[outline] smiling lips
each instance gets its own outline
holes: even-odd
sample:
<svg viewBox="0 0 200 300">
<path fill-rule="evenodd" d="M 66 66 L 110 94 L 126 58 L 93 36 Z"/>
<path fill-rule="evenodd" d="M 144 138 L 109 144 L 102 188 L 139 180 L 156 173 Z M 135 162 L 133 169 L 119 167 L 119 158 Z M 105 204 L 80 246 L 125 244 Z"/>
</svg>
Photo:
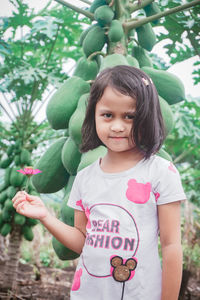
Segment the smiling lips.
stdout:
<svg viewBox="0 0 200 300">
<path fill-rule="evenodd" d="M 116 136 L 110 136 L 111 139 L 120 140 L 128 138 L 127 137 L 123 137 L 119 136 L 120 137 Z"/>
</svg>

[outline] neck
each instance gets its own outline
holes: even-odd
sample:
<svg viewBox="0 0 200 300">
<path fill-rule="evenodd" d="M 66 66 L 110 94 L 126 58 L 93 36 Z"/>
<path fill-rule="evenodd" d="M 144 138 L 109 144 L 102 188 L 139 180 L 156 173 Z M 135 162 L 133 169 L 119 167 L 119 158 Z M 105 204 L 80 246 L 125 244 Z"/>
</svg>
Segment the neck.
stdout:
<svg viewBox="0 0 200 300">
<path fill-rule="evenodd" d="M 113 152 L 109 150 L 108 151 L 106 155 L 101 161 L 101 167 L 103 171 L 111 173 L 117 172 L 124 171 L 130 168 L 135 166 L 139 161 L 143 159 L 143 155 L 137 150 L 133 150 L 126 152 L 128 151 L 122 152 Z"/>
</svg>

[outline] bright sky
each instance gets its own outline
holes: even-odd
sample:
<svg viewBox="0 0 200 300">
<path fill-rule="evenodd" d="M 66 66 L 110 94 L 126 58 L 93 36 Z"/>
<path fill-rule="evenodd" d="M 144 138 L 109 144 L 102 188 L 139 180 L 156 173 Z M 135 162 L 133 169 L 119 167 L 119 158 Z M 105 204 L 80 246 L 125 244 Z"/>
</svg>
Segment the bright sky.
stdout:
<svg viewBox="0 0 200 300">
<path fill-rule="evenodd" d="M 172 66 L 169 70 L 171 72 L 176 75 L 183 81 L 187 95 L 189 94 L 195 97 L 199 96 L 199 91 L 200 89 L 198 85 L 198 87 L 193 85 L 192 74 L 193 68 L 193 63 L 198 60 L 197 56 L 180 63 L 178 63 Z M 12 7 L 9 1 L 10 0 L 1 0 L 0 3 L 0 16 L 7 16 L 11 13 Z M 43 8 L 48 2 L 48 0 L 24 0 L 29 6 L 34 8 L 36 11 L 39 9 Z M 156 44 L 152 52 L 157 54 L 161 57 L 166 61 L 170 58 L 166 57 L 165 50 L 163 47 L 163 43 L 161 42 L 157 44 Z M 78 6 L 79 7 L 86 7 L 87 5 L 80 1 L 76 0 L 68 0 L 68 2 L 70 2 L 74 5 Z M 42 115 L 45 115 L 45 106 L 41 112 Z M 2 100 L 1 97 L 0 100 Z"/>
</svg>

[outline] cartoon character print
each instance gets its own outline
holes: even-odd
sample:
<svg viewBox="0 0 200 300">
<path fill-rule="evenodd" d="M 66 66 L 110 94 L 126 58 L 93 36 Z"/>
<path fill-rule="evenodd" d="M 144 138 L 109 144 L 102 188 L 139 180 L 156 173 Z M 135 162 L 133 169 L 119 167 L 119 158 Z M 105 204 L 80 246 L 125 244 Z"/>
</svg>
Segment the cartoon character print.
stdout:
<svg viewBox="0 0 200 300">
<path fill-rule="evenodd" d="M 81 281 L 82 272 L 82 268 L 80 268 L 80 269 L 76 271 L 74 277 L 71 289 L 72 291 L 76 291 L 80 289 Z"/>
<path fill-rule="evenodd" d="M 125 282 L 133 277 L 135 273 L 134 271 L 137 265 L 137 261 L 136 259 L 132 257 L 128 259 L 124 262 L 122 257 L 118 256 L 112 256 L 110 260 L 111 268 L 111 274 L 116 281 L 123 283 L 122 290 L 121 300 L 123 300 L 125 286 Z"/>
<path fill-rule="evenodd" d="M 144 184 L 142 183 L 138 183 L 136 179 L 130 179 L 128 182 L 128 188 L 126 192 L 126 195 L 127 199 L 137 204 L 145 204 L 150 198 L 151 188 L 151 184 L 152 183 L 148 182 Z"/>
</svg>

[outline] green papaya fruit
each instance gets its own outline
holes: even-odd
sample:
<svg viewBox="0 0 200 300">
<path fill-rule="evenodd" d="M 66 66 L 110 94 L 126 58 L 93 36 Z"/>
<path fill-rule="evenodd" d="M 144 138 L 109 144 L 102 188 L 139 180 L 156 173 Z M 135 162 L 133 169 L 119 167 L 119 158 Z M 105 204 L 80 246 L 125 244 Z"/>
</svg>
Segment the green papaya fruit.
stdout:
<svg viewBox="0 0 200 300">
<path fill-rule="evenodd" d="M 24 225 L 26 220 L 26 217 L 17 213 L 15 213 L 14 218 L 14 223 L 18 225 Z"/>
<path fill-rule="evenodd" d="M 139 64 L 136 58 L 131 56 L 132 55 L 128 55 L 127 54 L 126 59 L 129 65 L 134 67 L 139 68 Z"/>
<path fill-rule="evenodd" d="M 2 213 L 2 217 L 5 223 L 6 222 L 10 222 L 12 218 L 13 214 L 7 207 L 3 207 Z"/>
<path fill-rule="evenodd" d="M 83 50 L 86 57 L 87 57 L 93 53 L 99 51 L 101 51 L 103 47 L 106 42 L 106 38 L 105 33 L 103 28 L 99 26 L 96 26 L 90 30 L 86 36 L 83 42 Z M 87 92 L 89 91 L 85 91 L 85 93 Z"/>
<path fill-rule="evenodd" d="M 76 176 L 75 175 L 71 175 L 69 178 L 69 179 L 65 188 L 65 195 L 69 194 L 71 190 L 72 186 Z M 67 199 L 65 202 L 65 197 L 64 197 L 63 202 L 64 204 L 64 201 L 66 205 L 68 198 Z"/>
<path fill-rule="evenodd" d="M 7 197 L 7 189 L 6 191 L 2 191 L 0 194 L 0 204 L 2 204 L 6 201 Z"/>
<path fill-rule="evenodd" d="M 116 42 L 120 41 L 124 34 L 122 23 L 118 20 L 112 20 L 108 33 L 108 37 L 111 43 L 112 42 Z"/>
<path fill-rule="evenodd" d="M 31 159 L 30 152 L 26 149 L 22 149 L 20 156 L 20 161 L 22 165 L 30 165 L 31 163 Z"/>
<path fill-rule="evenodd" d="M 77 103 L 81 95 L 90 91 L 90 85 L 81 78 L 74 76 L 72 77 L 67 79 L 64 83 L 56 92 L 52 97 L 48 103 L 46 111 L 46 114 L 49 122 L 53 129 L 65 129 L 68 127 L 68 123 L 71 116 L 75 109 L 76 109 Z"/>
<path fill-rule="evenodd" d="M 76 66 L 75 70 L 73 74 L 73 76 L 77 76 L 81 78 L 86 81 L 95 79 L 99 69 L 97 62 L 94 59 L 90 60 L 84 57 L 81 57 L 77 63 Z"/>
<path fill-rule="evenodd" d="M 15 148 L 16 147 L 12 144 L 10 145 L 9 145 L 7 149 L 7 154 L 9 158 L 11 155 L 12 155 Z"/>
<path fill-rule="evenodd" d="M 151 51 L 156 43 L 156 36 L 150 23 L 145 24 L 137 28 L 136 29 L 138 41 L 140 46 L 145 49 L 149 51 Z"/>
<path fill-rule="evenodd" d="M 54 237 L 52 239 L 52 245 L 54 249 L 54 250 L 61 261 L 62 260 L 73 260 L 79 257 L 79 254 L 75 252 L 68 248 L 67 248 L 62 244 Z"/>
<path fill-rule="evenodd" d="M 161 111 L 163 118 L 165 126 L 166 134 L 167 135 L 171 132 L 174 127 L 174 120 L 172 111 L 170 106 L 163 98 L 159 96 L 160 105 L 161 109 Z"/>
<path fill-rule="evenodd" d="M 9 157 L 1 161 L 0 165 L 0 169 L 1 168 L 5 169 L 9 167 L 13 160 L 13 158 L 11 157 Z"/>
<path fill-rule="evenodd" d="M 69 134 L 78 146 L 81 144 L 81 130 L 82 126 L 85 116 L 86 111 L 87 101 L 89 95 L 88 93 L 83 95 L 82 95 L 79 101 L 76 109 L 71 117 L 69 121 Z"/>
<path fill-rule="evenodd" d="M 11 168 L 7 168 L 5 171 L 4 176 L 4 181 L 7 186 L 10 184 L 10 176 L 12 168 L 11 170 Z"/>
<path fill-rule="evenodd" d="M 67 203 L 69 196 L 70 193 L 69 193 L 67 194 L 66 194 L 62 204 L 61 211 L 61 215 L 62 221 L 66 224 L 71 225 L 69 226 L 74 226 L 74 209 L 68 206 Z"/>
<path fill-rule="evenodd" d="M 31 227 L 27 225 L 23 225 L 21 231 L 25 239 L 29 241 L 32 241 L 34 237 L 34 235 Z"/>
<path fill-rule="evenodd" d="M 0 228 L 1 228 L 4 222 L 1 210 L 0 212 Z"/>
<path fill-rule="evenodd" d="M 125 56 L 121 54 L 114 53 L 114 54 L 107 55 L 107 56 L 102 59 L 101 68 L 100 66 L 100 71 L 101 71 L 107 68 L 112 67 L 119 65 L 129 65 L 127 61 Z"/>
<path fill-rule="evenodd" d="M 14 209 L 12 200 L 8 199 L 7 199 L 4 204 L 4 207 L 10 212 L 12 212 L 16 210 Z"/>
<path fill-rule="evenodd" d="M 163 98 L 171 105 L 179 102 L 185 100 L 185 91 L 183 83 L 180 80 L 177 76 L 167 71 L 161 70 L 157 70 L 150 67 L 143 67 L 142 70 L 148 74 L 151 78 L 153 81 L 155 85 L 159 95 Z"/>
<path fill-rule="evenodd" d="M 79 171 L 88 166 L 94 162 L 99 158 L 105 156 L 105 155 L 107 152 L 107 151 L 106 147 L 102 146 L 99 146 L 93 150 L 89 150 L 88 152 L 82 154 L 81 160 L 79 165 L 77 171 Z"/>
<path fill-rule="evenodd" d="M 94 17 L 96 21 L 97 21 L 100 26 L 104 27 L 104 26 L 109 24 L 111 23 L 113 18 L 114 18 L 114 13 L 112 9 L 107 5 L 104 5 L 99 7 L 95 10 Z"/>
<path fill-rule="evenodd" d="M 157 3 L 153 2 L 148 5 L 144 7 L 144 10 L 147 17 L 154 15 L 161 12 L 161 11 Z M 159 23 L 159 19 L 157 20 L 152 21 L 153 24 L 157 24 Z"/>
<path fill-rule="evenodd" d="M 13 167 L 10 175 L 10 184 L 15 187 L 21 187 L 26 178 L 24 177 L 26 176 L 17 171 L 18 169 L 19 171 L 20 167 Z"/>
<path fill-rule="evenodd" d="M 8 186 L 6 182 L 5 184 L 5 180 L 0 186 L 0 193 L 4 191 L 7 187 Z"/>
<path fill-rule="evenodd" d="M 6 236 L 10 233 L 12 228 L 10 224 L 8 223 L 4 223 L 2 227 L 0 233 L 1 231 L 1 235 L 5 237 Z"/>
<path fill-rule="evenodd" d="M 20 160 L 20 155 L 15 155 L 14 160 L 15 165 L 18 165 L 16 166 L 20 165 L 21 161 Z"/>
<path fill-rule="evenodd" d="M 147 66 L 149 67 L 153 67 L 153 63 L 146 50 L 139 46 L 134 46 L 132 49 L 132 56 L 137 59 L 140 68 Z"/>
<path fill-rule="evenodd" d="M 67 171 L 70 175 L 75 175 L 81 158 L 81 154 L 77 146 L 74 141 L 70 136 L 65 143 L 62 149 L 62 154 L 61 156 L 62 162 Z"/>
<path fill-rule="evenodd" d="M 90 12 L 94 13 L 97 8 L 99 7 L 107 4 L 107 1 L 105 0 L 94 0 L 91 5 L 89 9 Z"/>
<path fill-rule="evenodd" d="M 93 27 L 98 26 L 98 23 L 96 23 L 91 25 L 83 31 L 82 32 L 80 36 L 79 41 L 80 46 L 84 45 L 83 44 L 83 42 L 85 38 L 88 33 Z"/>
<path fill-rule="evenodd" d="M 26 218 L 26 220 L 25 224 L 31 227 L 32 227 L 38 224 L 39 223 L 38 220 L 30 218 Z"/>
<path fill-rule="evenodd" d="M 163 158 L 172 162 L 172 158 L 165 150 L 161 148 L 157 153 L 157 155 Z"/>
<path fill-rule="evenodd" d="M 36 164 L 35 169 L 39 169 L 43 172 L 32 176 L 32 183 L 36 190 L 40 193 L 54 193 L 58 191 L 64 187 L 68 181 L 69 175 L 64 167 L 62 163 L 61 157 L 62 149 L 67 138 L 63 137 L 62 137 L 52 144 L 48 150 L 47 150 Z"/>
<path fill-rule="evenodd" d="M 7 197 L 10 199 L 12 199 L 15 195 L 17 192 L 17 188 L 13 186 L 9 186 L 7 190 Z"/>
</svg>

